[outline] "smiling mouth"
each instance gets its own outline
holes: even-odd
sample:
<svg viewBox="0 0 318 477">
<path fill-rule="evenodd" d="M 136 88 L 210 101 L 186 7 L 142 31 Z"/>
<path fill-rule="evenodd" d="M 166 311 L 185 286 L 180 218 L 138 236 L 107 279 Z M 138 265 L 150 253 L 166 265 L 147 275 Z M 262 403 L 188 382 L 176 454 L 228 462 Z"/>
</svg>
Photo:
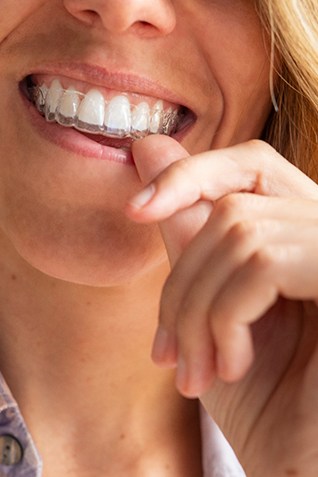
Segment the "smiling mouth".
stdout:
<svg viewBox="0 0 318 477">
<path fill-rule="evenodd" d="M 57 78 L 41 78 L 41 76 L 30 75 L 23 80 L 20 86 L 23 93 L 47 122 L 57 123 L 62 126 L 74 128 L 99 143 L 107 145 L 109 138 L 113 140 L 113 147 L 123 147 L 123 141 L 128 146 L 134 140 L 143 138 L 151 134 L 161 134 L 172 136 L 183 130 L 194 122 L 194 114 L 184 106 L 168 103 L 160 99 L 126 92 L 111 92 L 92 87 L 75 87 L 70 84 L 66 86 Z"/>
</svg>

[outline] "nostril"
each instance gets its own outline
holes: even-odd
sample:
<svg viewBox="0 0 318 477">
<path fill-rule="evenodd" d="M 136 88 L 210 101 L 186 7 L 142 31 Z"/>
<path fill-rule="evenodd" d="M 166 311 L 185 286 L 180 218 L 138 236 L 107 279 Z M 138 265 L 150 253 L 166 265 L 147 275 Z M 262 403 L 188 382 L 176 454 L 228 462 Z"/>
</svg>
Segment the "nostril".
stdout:
<svg viewBox="0 0 318 477">
<path fill-rule="evenodd" d="M 175 11 L 173 5 L 167 0 L 116 0 L 112 2 L 103 0 L 63 0 L 66 9 L 71 15 L 87 25 L 98 28 L 102 27 L 112 33 L 134 32 L 142 36 L 151 38 L 160 35 L 167 35 L 174 29 L 176 22 Z"/>
<path fill-rule="evenodd" d="M 137 21 L 131 27 L 133 31 L 141 37 L 149 37 L 149 38 L 153 37 L 157 35 L 158 29 L 152 24 L 146 21 Z"/>
<path fill-rule="evenodd" d="M 93 10 L 89 9 L 85 10 L 82 13 L 87 16 L 92 17 L 94 17 L 99 16 L 97 12 Z"/>
<path fill-rule="evenodd" d="M 85 10 L 83 10 L 76 13 L 74 16 L 76 16 L 79 20 L 88 25 L 94 25 L 99 19 L 99 15 L 96 11 L 89 9 Z"/>
</svg>

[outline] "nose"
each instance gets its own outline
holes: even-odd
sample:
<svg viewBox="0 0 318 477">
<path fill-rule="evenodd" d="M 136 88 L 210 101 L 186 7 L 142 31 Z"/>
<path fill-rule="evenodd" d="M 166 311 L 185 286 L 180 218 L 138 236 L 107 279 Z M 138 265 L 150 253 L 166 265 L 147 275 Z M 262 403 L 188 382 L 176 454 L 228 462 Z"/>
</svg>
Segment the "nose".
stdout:
<svg viewBox="0 0 318 477">
<path fill-rule="evenodd" d="M 176 23 L 176 17 L 174 8 L 170 0 L 64 0 L 65 7 L 69 13 L 82 22 L 89 25 L 103 28 L 113 33 L 121 33 L 129 31 L 139 32 L 141 34 L 151 36 L 166 35 L 173 31 Z"/>
</svg>

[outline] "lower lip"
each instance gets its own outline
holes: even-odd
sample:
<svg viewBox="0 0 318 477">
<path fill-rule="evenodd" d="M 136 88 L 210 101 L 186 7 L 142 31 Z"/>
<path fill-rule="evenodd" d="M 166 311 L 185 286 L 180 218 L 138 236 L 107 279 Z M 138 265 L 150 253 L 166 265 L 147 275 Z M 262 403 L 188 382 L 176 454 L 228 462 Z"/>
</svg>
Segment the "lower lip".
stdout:
<svg viewBox="0 0 318 477">
<path fill-rule="evenodd" d="M 126 150 L 102 145 L 89 138 L 72 128 L 68 128 L 55 123 L 47 122 L 45 118 L 39 114 L 39 113 L 32 103 L 21 93 L 22 98 L 24 103 L 27 108 L 29 115 L 29 120 L 35 128 L 40 136 L 63 149 L 80 156 L 87 158 L 101 160 L 107 160 L 130 166 L 134 164 L 133 158 L 131 152 Z"/>
</svg>

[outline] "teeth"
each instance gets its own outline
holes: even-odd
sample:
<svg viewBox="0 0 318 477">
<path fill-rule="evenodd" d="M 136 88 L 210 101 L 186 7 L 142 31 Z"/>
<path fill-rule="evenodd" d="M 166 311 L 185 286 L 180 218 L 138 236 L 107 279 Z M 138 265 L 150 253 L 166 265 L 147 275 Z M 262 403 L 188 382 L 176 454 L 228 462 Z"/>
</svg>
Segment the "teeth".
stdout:
<svg viewBox="0 0 318 477">
<path fill-rule="evenodd" d="M 163 101 L 159 101 L 154 105 L 153 109 L 153 113 L 150 122 L 150 132 L 156 134 L 160 131 L 162 123 L 163 105 Z"/>
<path fill-rule="evenodd" d="M 162 125 L 163 133 L 168 135 L 170 133 L 168 132 L 172 130 L 174 124 L 177 119 L 177 112 L 172 110 L 172 108 L 169 108 L 168 110 L 164 112 L 163 117 Z"/>
<path fill-rule="evenodd" d="M 35 103 L 39 111 L 43 112 L 45 107 L 46 102 L 46 98 L 49 90 L 46 85 L 41 85 L 43 86 L 39 87 L 39 93 L 36 98 Z"/>
<path fill-rule="evenodd" d="M 138 135 L 138 133 L 141 133 L 141 136 L 148 134 L 149 126 L 150 109 L 149 105 L 145 102 L 141 102 L 135 109 L 132 114 L 132 131 Z"/>
<path fill-rule="evenodd" d="M 127 135 L 130 131 L 131 127 L 131 116 L 130 103 L 127 97 L 123 96 L 116 96 L 111 100 L 106 109 L 105 115 L 105 119 L 104 123 L 108 134 L 123 137 Z"/>
<path fill-rule="evenodd" d="M 59 103 L 59 101 L 63 93 L 63 89 L 59 81 L 58 80 L 54 80 L 51 85 L 51 86 L 48 91 L 45 101 L 45 115 L 47 120 L 50 121 L 55 121 L 55 113 L 58 107 Z"/>
<path fill-rule="evenodd" d="M 78 115 L 77 128 L 85 130 L 90 129 L 93 131 L 100 131 L 104 124 L 105 110 L 105 101 L 103 95 L 99 91 L 95 90 L 90 90 L 84 98 L 81 104 L 79 110 Z"/>
<path fill-rule="evenodd" d="M 60 124 L 68 126 L 72 126 L 77 115 L 78 110 L 80 102 L 80 98 L 74 88 L 70 87 L 69 89 L 64 92 L 60 98 L 56 112 L 56 119 Z"/>
<path fill-rule="evenodd" d="M 49 88 L 44 84 L 32 87 L 30 91 L 35 105 L 40 113 L 44 114 L 47 121 L 51 122 L 55 121 L 62 125 L 75 128 L 81 131 L 93 133 L 111 137 L 139 139 L 150 134 L 163 134 L 170 135 L 176 130 L 179 119 L 178 109 L 164 109 L 163 101 L 159 100 L 151 107 L 144 101 L 138 104 L 131 104 L 129 98 L 124 94 L 117 95 L 107 102 L 101 92 L 96 89 L 92 89 L 86 94 L 80 93 L 70 86 L 66 91 L 58 80 L 54 79 Z"/>
</svg>

